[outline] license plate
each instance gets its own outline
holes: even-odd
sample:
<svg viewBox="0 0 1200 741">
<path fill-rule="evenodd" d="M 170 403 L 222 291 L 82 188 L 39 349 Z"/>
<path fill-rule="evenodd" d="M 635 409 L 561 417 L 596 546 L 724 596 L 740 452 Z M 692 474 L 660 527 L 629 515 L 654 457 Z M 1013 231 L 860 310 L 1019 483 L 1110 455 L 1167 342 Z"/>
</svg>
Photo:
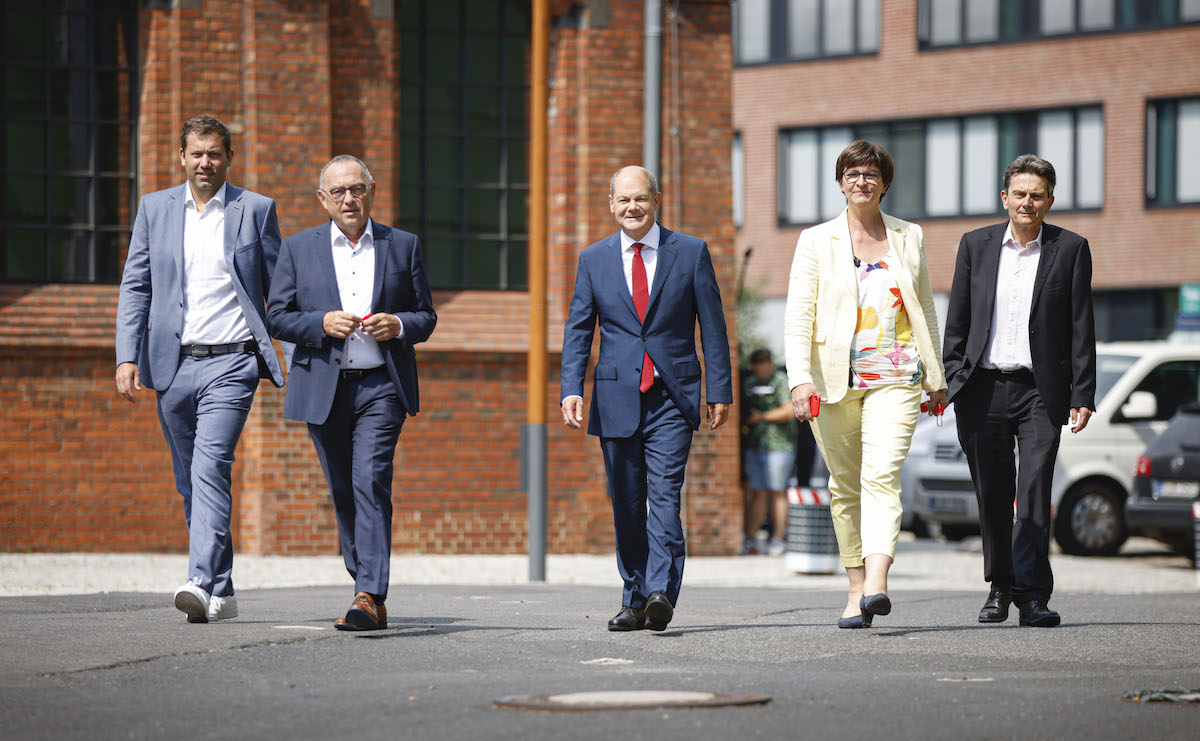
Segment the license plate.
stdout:
<svg viewBox="0 0 1200 741">
<path fill-rule="evenodd" d="M 967 504 L 966 500 L 956 497 L 928 497 L 928 507 L 932 511 L 965 514 L 967 511 Z"/>
<path fill-rule="evenodd" d="M 1194 498 L 1200 495 L 1200 481 L 1170 481 L 1154 480 L 1153 485 L 1155 498 Z"/>
</svg>

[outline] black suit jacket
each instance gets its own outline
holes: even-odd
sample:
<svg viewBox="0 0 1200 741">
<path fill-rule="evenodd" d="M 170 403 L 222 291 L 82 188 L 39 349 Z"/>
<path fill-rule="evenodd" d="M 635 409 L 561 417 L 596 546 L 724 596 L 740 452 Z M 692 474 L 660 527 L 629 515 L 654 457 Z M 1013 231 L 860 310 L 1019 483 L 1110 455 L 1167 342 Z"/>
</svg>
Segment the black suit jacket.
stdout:
<svg viewBox="0 0 1200 741">
<path fill-rule="evenodd" d="M 1030 349 L 1036 386 L 1052 422 L 1066 425 L 1071 407 L 1095 408 L 1096 365 L 1095 333 L 1091 292 L 1092 263 L 1088 241 L 1079 235 L 1051 224 L 1043 224 L 1041 253 L 1033 291 L 1029 325 Z M 960 241 L 948 309 L 943 357 L 950 401 L 962 390 L 983 359 L 991 328 L 1002 239 L 1008 222 L 965 233 Z"/>
</svg>

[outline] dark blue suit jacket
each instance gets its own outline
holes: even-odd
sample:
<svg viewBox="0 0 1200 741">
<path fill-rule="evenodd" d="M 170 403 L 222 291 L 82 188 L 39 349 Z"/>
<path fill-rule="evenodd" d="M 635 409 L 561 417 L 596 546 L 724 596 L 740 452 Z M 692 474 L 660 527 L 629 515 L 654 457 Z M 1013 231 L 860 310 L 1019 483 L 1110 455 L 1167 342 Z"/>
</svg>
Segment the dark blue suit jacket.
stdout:
<svg viewBox="0 0 1200 741">
<path fill-rule="evenodd" d="M 345 340 L 326 336 L 321 325 L 326 312 L 342 310 L 331 248 L 331 221 L 322 225 L 291 236 L 282 244 L 267 304 L 267 323 L 275 338 L 296 344 L 291 362 L 284 411 L 285 418 L 323 425 L 329 417 L 338 383 Z M 418 239 L 414 234 L 373 222 L 375 269 L 372 311 L 397 315 L 403 324 L 403 337 L 380 343 L 388 374 L 396 387 L 402 408 L 411 416 L 420 410 L 414 344 L 428 340 L 437 322 Z"/>
<path fill-rule="evenodd" d="M 600 326 L 599 358 L 594 373 L 594 384 L 588 432 L 602 437 L 623 438 L 632 436 L 639 426 L 641 397 L 639 386 L 644 352 L 648 352 L 672 400 L 694 430 L 700 426 L 701 366 L 696 351 L 694 331 L 698 318 L 707 368 L 706 398 L 708 403 L 733 403 L 729 346 L 720 293 L 705 241 L 660 227 L 660 246 L 644 327 L 638 318 L 624 274 L 619 233 L 590 246 L 581 253 L 574 292 L 564 333 L 560 398 L 583 395 L 584 378 L 597 321 Z"/>
</svg>

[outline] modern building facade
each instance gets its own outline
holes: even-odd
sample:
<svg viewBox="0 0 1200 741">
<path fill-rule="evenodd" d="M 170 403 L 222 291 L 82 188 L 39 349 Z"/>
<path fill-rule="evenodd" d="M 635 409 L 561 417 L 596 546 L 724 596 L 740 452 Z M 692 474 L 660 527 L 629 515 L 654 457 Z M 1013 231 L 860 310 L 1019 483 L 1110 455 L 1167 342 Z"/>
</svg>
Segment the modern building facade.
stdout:
<svg viewBox="0 0 1200 741">
<path fill-rule="evenodd" d="M 1200 281 L 1200 1 L 1185 0 L 738 0 L 735 9 L 734 125 L 735 201 L 739 255 L 751 250 L 744 277 L 755 317 L 743 323 L 743 342 L 782 347 L 782 309 L 795 242 L 803 227 L 832 218 L 845 206 L 833 172 L 837 155 L 848 142 L 861 137 L 884 145 L 896 162 L 896 179 L 882 202 L 885 212 L 922 224 L 934 290 L 949 291 L 959 238 L 966 231 L 1004 219 L 999 196 L 1004 168 L 1019 154 L 1032 151 L 1055 164 L 1058 181 L 1049 221 L 1088 236 L 1093 252 L 1097 336 L 1102 340 L 1162 339 L 1173 330 L 1180 284 Z"/>
<path fill-rule="evenodd" d="M 210 113 L 228 122 L 235 136 L 230 181 L 275 198 L 284 236 L 326 219 L 315 197 L 320 166 L 338 152 L 362 156 L 378 184 L 375 217 L 421 236 L 440 322 L 432 340 L 418 348 L 423 412 L 406 424 L 396 456 L 394 546 L 398 552 L 523 552 L 526 542 L 526 498 L 520 487 L 519 431 L 525 420 L 529 299 L 526 272 L 528 190 L 530 3 L 526 0 L 244 0 L 62 0 L 40 4 L 5 4 L 0 18 L 3 99 L 0 146 L 0 551 L 187 550 L 187 535 L 151 393 L 132 407 L 114 393 L 114 327 L 118 284 L 139 195 L 183 182 L 177 155 L 179 126 L 192 115 Z M 556 363 L 579 250 L 616 230 L 607 205 L 608 179 L 617 168 L 642 160 L 644 8 L 637 0 L 550 1 L 549 349 L 549 551 L 612 552 L 612 515 L 597 441 L 561 427 Z M 731 211 L 731 11 L 727 2 L 663 3 L 662 168 L 666 226 L 707 238 L 722 285 L 736 281 Z M 262 385 L 238 449 L 234 473 L 235 545 L 259 553 L 336 553 L 339 539 L 324 479 L 304 426 L 282 419 L 283 391 Z M 741 541 L 738 434 L 733 425 L 716 434 L 698 432 L 688 473 L 685 520 L 693 553 L 731 553 Z M 736 337 L 735 307 L 727 301 L 732 337 Z"/>
</svg>

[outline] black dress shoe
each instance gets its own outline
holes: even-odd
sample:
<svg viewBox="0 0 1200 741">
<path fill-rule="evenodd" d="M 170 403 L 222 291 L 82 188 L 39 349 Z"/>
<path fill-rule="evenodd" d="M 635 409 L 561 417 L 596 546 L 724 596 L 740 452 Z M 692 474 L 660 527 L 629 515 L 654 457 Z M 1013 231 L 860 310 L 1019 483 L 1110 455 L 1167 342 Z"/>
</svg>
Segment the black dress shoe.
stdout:
<svg viewBox="0 0 1200 741">
<path fill-rule="evenodd" d="M 645 627 L 646 621 L 645 611 L 641 609 L 625 606 L 619 613 L 608 621 L 608 631 L 628 631 L 639 630 Z"/>
<path fill-rule="evenodd" d="M 978 621 L 982 623 L 995 623 L 1004 622 L 1008 619 L 1011 597 L 1007 591 L 993 588 L 990 592 L 986 602 L 979 614 Z"/>
<path fill-rule="evenodd" d="M 648 598 L 645 611 L 647 621 L 646 627 L 651 630 L 660 631 L 664 630 L 673 618 L 673 607 L 670 601 L 662 591 L 656 591 Z"/>
<path fill-rule="evenodd" d="M 884 592 L 871 595 L 864 595 L 860 600 L 860 609 L 864 614 L 868 614 L 885 616 L 889 614 L 892 606 L 889 598 Z"/>
<path fill-rule="evenodd" d="M 1060 625 L 1061 619 L 1059 613 L 1049 609 L 1045 603 L 1038 599 L 1034 599 L 1019 605 L 1020 617 L 1020 626 L 1039 627 L 1054 627 Z"/>
</svg>

